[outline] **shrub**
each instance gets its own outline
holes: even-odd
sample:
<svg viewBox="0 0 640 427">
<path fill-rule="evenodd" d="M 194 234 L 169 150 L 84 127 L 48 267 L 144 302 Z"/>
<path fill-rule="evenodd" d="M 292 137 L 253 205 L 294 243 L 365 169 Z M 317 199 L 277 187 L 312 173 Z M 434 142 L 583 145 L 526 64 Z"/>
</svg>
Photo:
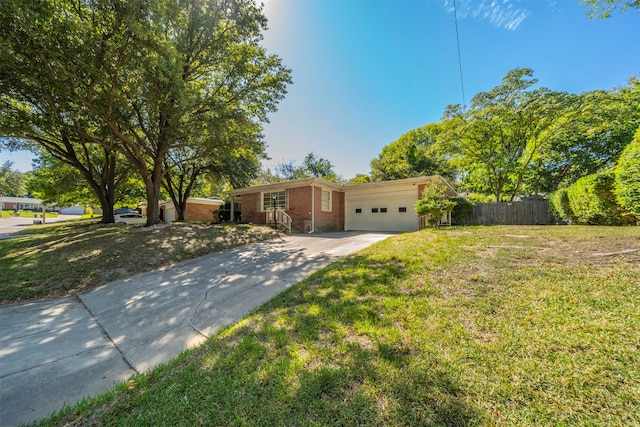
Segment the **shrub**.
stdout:
<svg viewBox="0 0 640 427">
<path fill-rule="evenodd" d="M 640 219 L 640 128 L 638 128 L 633 139 L 622 152 L 615 170 L 615 192 L 618 203 L 623 210 Z"/>
<path fill-rule="evenodd" d="M 444 195 L 446 194 L 446 189 L 444 186 L 437 183 L 430 183 L 424 186 L 422 197 L 415 205 L 415 211 L 419 216 L 428 215 L 427 222 L 435 228 L 443 215 L 452 211 L 456 203 L 453 201 L 444 199 Z"/>
<path fill-rule="evenodd" d="M 558 220 L 565 221 L 575 221 L 575 216 L 572 211 L 570 205 L 567 189 L 563 188 L 558 190 L 551 195 L 549 199 L 550 205 L 554 215 Z"/>
<path fill-rule="evenodd" d="M 613 189 L 615 177 L 612 169 L 586 176 L 580 179 L 566 189 L 570 208 L 574 215 L 577 222 L 592 224 L 609 225 L 622 223 L 621 215 L 622 211 L 617 204 L 615 195 Z"/>
<path fill-rule="evenodd" d="M 468 199 L 463 197 L 450 199 L 457 204 L 453 207 L 452 214 L 452 224 L 459 225 L 466 224 L 473 215 L 474 211 L 474 203 Z"/>
</svg>

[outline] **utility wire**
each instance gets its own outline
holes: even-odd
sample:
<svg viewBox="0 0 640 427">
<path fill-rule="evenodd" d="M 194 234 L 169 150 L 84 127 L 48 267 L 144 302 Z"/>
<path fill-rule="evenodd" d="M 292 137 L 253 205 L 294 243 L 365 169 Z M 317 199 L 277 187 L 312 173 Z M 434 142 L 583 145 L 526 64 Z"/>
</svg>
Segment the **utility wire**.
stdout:
<svg viewBox="0 0 640 427">
<path fill-rule="evenodd" d="M 454 15 L 456 34 L 457 46 L 459 66 L 460 79 L 462 95 L 463 105 L 463 109 L 466 108 L 465 94 L 464 89 L 463 77 L 462 68 L 461 57 L 460 44 L 458 26 L 457 13 L 456 2 L 457 1 L 453 0 Z"/>
</svg>

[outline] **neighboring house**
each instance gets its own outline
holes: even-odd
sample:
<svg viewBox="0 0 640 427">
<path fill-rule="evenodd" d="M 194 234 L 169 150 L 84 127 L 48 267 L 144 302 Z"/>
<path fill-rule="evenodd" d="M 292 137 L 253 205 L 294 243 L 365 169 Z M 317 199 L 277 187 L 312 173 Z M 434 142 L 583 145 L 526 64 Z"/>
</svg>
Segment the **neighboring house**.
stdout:
<svg viewBox="0 0 640 427">
<path fill-rule="evenodd" d="M 347 231 L 351 230 L 374 231 L 418 231 L 418 217 L 413 207 L 420 198 L 426 182 L 437 180 L 449 190 L 447 196 L 455 198 L 456 192 L 446 180 L 439 176 L 422 177 L 370 183 L 341 185 L 316 178 L 309 178 L 247 188 L 236 189 L 228 192 L 231 200 L 232 217 L 237 218 L 236 211 L 240 211 L 240 221 L 260 224 L 273 223 L 273 208 L 281 209 L 290 216 L 292 231 L 299 232 Z"/>
<path fill-rule="evenodd" d="M 23 197 L 13 197 L 1 196 L 0 201 L 1 209 L 6 210 L 23 210 L 42 211 L 42 200 L 33 198 Z M 46 208 L 49 210 L 51 208 Z"/>
<path fill-rule="evenodd" d="M 224 200 L 213 197 L 211 198 L 191 198 L 187 199 L 187 203 L 185 211 L 185 220 L 190 221 L 208 221 L 212 222 L 216 219 L 214 213 L 224 205 Z M 165 222 L 172 222 L 176 220 L 177 216 L 176 210 L 172 200 L 168 200 L 166 201 L 160 202 L 160 219 Z M 147 206 L 145 202 L 140 204 L 141 213 L 146 216 L 147 214 Z"/>
<path fill-rule="evenodd" d="M 0 196 L 0 201 L 1 209 L 6 210 L 19 210 L 42 211 L 42 200 L 33 198 L 23 197 L 14 197 Z M 49 212 L 53 212 L 57 211 L 61 214 L 83 215 L 85 207 L 78 205 L 68 207 L 60 208 L 56 206 L 47 205 L 45 209 Z"/>
</svg>

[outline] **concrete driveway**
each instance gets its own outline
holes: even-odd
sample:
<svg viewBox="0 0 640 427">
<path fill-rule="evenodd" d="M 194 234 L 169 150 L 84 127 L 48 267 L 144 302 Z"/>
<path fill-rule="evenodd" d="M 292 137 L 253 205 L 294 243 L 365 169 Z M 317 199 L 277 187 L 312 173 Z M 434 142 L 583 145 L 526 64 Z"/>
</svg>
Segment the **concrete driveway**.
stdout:
<svg viewBox="0 0 640 427">
<path fill-rule="evenodd" d="M 387 238 L 391 234 L 345 232 L 295 236 L 250 245 L 188 261 L 159 271 L 140 274 L 124 280 L 117 281 L 76 297 L 0 306 L 0 426 L 10 426 L 43 418 L 66 403 L 73 404 L 81 398 L 109 390 L 114 384 L 171 359 L 185 349 L 198 345 L 220 329 L 235 322 L 277 294 L 333 261 Z"/>
</svg>

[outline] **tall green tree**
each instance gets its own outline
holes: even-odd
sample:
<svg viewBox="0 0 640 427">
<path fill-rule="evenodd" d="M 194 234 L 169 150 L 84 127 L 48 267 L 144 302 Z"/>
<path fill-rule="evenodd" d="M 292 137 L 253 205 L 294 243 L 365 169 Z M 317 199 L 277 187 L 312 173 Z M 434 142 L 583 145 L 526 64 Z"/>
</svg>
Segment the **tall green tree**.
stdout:
<svg viewBox="0 0 640 427">
<path fill-rule="evenodd" d="M 371 170 L 371 180 L 380 181 L 400 179 L 420 176 L 441 175 L 449 179 L 454 179 L 455 171 L 448 159 L 437 142 L 437 138 L 441 130 L 439 124 L 429 124 L 410 131 L 402 135 L 395 141 L 385 146 L 379 155 L 370 162 Z"/>
<path fill-rule="evenodd" d="M 307 176 L 319 178 L 333 182 L 338 182 L 342 181 L 342 177 L 337 174 L 334 169 L 334 165 L 328 160 L 317 156 L 312 152 L 307 154 L 303 162 L 303 173 Z"/>
<path fill-rule="evenodd" d="M 355 176 L 347 181 L 348 184 L 360 184 L 367 183 L 371 182 L 371 179 L 369 175 L 359 173 Z"/>
<path fill-rule="evenodd" d="M 246 186 L 258 175 L 260 168 L 259 154 L 261 153 L 262 141 L 258 126 L 245 126 L 237 127 L 236 132 L 230 131 L 223 135 L 227 142 L 219 141 L 218 145 L 219 149 L 217 154 L 201 158 L 194 158 L 184 162 L 174 160 L 176 166 L 169 169 L 162 184 L 176 208 L 177 220 L 184 220 L 188 197 L 193 196 L 210 196 L 214 194 L 206 194 L 206 187 L 223 187 L 229 185 L 236 188 Z M 181 155 L 174 150 L 172 156 Z M 189 153 L 183 153 L 182 157 L 189 157 Z"/>
<path fill-rule="evenodd" d="M 0 8 L 0 33 L 5 34 L 3 45 L 10 65 L 26 63 L 30 65 L 28 77 L 36 87 L 52 87 L 65 106 L 66 117 L 87 117 L 96 126 L 66 125 L 66 131 L 73 131 L 72 140 L 91 142 L 121 153 L 139 174 L 145 186 L 149 224 L 159 222 L 159 192 L 166 174 L 180 163 L 212 155 L 216 148 L 211 137 L 227 117 L 239 115 L 256 124 L 266 121 L 268 112 L 274 111 L 290 80 L 290 72 L 276 56 L 268 55 L 260 45 L 261 33 L 266 27 L 266 20 L 259 8 L 247 0 L 135 0 L 124 2 L 97 0 L 89 2 L 61 1 L 24 2 L 8 0 Z M 177 164 L 169 154 L 173 151 L 189 153 L 188 157 L 180 157 Z"/>
<path fill-rule="evenodd" d="M 42 199 L 45 204 L 50 205 L 54 204 L 61 207 L 79 204 L 84 206 L 91 205 L 98 203 L 97 197 L 86 184 L 82 176 L 78 170 L 48 154 L 42 154 L 34 163 L 35 167 L 28 183 L 29 192 L 35 197 Z"/>
<path fill-rule="evenodd" d="M 328 160 L 317 156 L 312 152 L 307 154 L 301 165 L 298 165 L 295 160 L 286 161 L 275 166 L 275 179 L 271 180 L 276 182 L 313 177 L 322 179 L 333 182 L 342 182 L 344 179 L 335 172 L 333 164 Z"/>
<path fill-rule="evenodd" d="M 609 90 L 596 90 L 568 96 L 561 112 L 556 118 L 554 124 L 556 131 L 548 134 L 541 148 L 539 157 L 528 177 L 531 182 L 538 183 L 542 192 L 552 192 L 559 188 L 567 187 L 581 178 L 612 167 L 626 146 L 632 141 L 635 130 L 640 126 L 640 81 L 632 77 L 626 86 Z"/>
<path fill-rule="evenodd" d="M 49 172 L 41 171 L 36 175 L 46 177 L 47 182 L 56 182 L 51 177 L 55 176 L 55 169 L 65 170 L 60 182 L 60 188 L 55 188 L 55 185 L 41 188 L 40 196 L 53 203 L 44 194 L 55 194 L 54 199 L 65 200 L 60 191 L 68 186 L 62 184 L 65 180 L 74 181 L 70 195 L 85 193 L 77 190 L 77 186 L 84 186 L 95 194 L 91 199 L 99 204 L 103 214 L 101 223 L 113 223 L 113 208 L 118 198 L 116 187 L 130 179 L 131 171 L 122 155 L 102 145 L 73 142 L 64 131 L 57 133 L 55 129 L 44 126 L 37 126 L 39 112 L 33 111 L 29 114 L 21 114 L 36 104 L 16 103 L 14 109 L 9 112 L 4 108 L 5 115 L 0 117 L 0 128 L 3 133 L 12 137 L 4 140 L 6 145 L 12 148 L 28 149 L 39 155 L 40 167 L 52 169 L 50 178 Z M 66 170 L 67 167 L 75 169 L 75 173 Z M 89 199 L 84 195 L 82 199 Z"/>
<path fill-rule="evenodd" d="M 27 193 L 26 183 L 28 178 L 27 174 L 18 171 L 13 169 L 14 162 L 6 160 L 0 167 L 0 192 L 3 196 L 24 197 Z"/>
<path fill-rule="evenodd" d="M 77 204 L 94 206 L 98 205 L 102 211 L 102 216 L 110 218 L 102 223 L 113 223 L 113 208 L 117 205 L 136 206 L 138 202 L 144 198 L 143 184 L 121 163 L 111 176 L 111 171 L 104 171 L 103 167 L 109 170 L 109 162 L 101 164 L 102 158 L 92 160 L 96 163 L 94 171 L 99 175 L 90 179 L 101 188 L 96 192 L 93 186 L 87 185 L 87 181 L 80 169 L 52 155 L 45 150 L 41 150 L 34 163 L 34 168 L 27 185 L 29 191 L 35 196 L 43 200 L 48 204 L 55 204 L 59 206 L 69 206 Z M 108 194 L 110 201 L 105 207 L 102 198 L 103 194 Z M 106 182 L 110 182 L 109 187 L 105 186 Z M 105 174 L 110 177 L 105 179 Z"/>
<path fill-rule="evenodd" d="M 469 110 L 464 110 L 459 106 L 449 106 L 445 113 L 441 140 L 454 157 L 454 161 L 461 170 L 466 172 L 462 177 L 466 182 L 467 187 L 477 192 L 489 192 L 497 202 L 506 197 L 511 201 L 521 192 L 524 179 L 530 167 L 540 155 L 540 151 L 549 134 L 555 132 L 555 120 L 562 108 L 566 94 L 552 92 L 545 88 L 532 88 L 538 81 L 533 76 L 533 70 L 525 68 L 508 71 L 501 84 L 486 92 L 482 92 L 473 97 Z"/>
</svg>

